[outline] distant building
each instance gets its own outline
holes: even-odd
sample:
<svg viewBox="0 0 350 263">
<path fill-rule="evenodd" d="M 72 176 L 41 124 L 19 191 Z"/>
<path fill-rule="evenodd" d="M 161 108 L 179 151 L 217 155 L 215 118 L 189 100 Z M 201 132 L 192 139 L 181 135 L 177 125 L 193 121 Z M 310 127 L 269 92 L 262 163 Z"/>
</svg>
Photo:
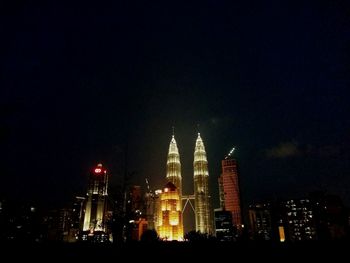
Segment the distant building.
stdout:
<svg viewBox="0 0 350 263">
<path fill-rule="evenodd" d="M 93 242 L 104 242 L 109 240 L 106 221 L 108 189 L 108 177 L 107 170 L 103 168 L 102 164 L 98 164 L 93 170 L 90 174 L 87 195 L 85 202 L 85 211 L 83 225 L 83 231 L 82 240 L 90 240 Z"/>
<path fill-rule="evenodd" d="M 84 207 L 85 197 L 82 197 L 76 196 L 71 209 L 67 210 L 69 211 L 69 223 L 68 221 L 69 226 L 67 230 L 66 229 L 67 234 L 68 235 L 64 237 L 64 241 L 72 243 L 73 242 L 75 242 L 79 240 L 79 236 L 81 231 L 81 227 L 83 223 L 84 217 Z"/>
<path fill-rule="evenodd" d="M 312 209 L 311 203 L 309 199 L 292 199 L 284 202 L 284 206 L 286 219 L 287 231 L 288 239 L 292 241 L 312 240 L 316 240 L 316 233 L 314 221 L 313 217 L 314 215 Z"/>
<path fill-rule="evenodd" d="M 214 216 L 215 220 L 216 238 L 220 241 L 233 241 L 235 240 L 234 231 L 232 223 L 232 214 L 230 211 L 226 211 L 221 209 L 215 209 Z"/>
<path fill-rule="evenodd" d="M 348 217 L 349 213 L 339 196 L 333 195 L 327 195 L 322 192 L 314 192 L 309 195 L 313 213 L 313 219 L 318 240 L 334 240 L 345 239 L 348 234 L 349 229 L 348 222 Z"/>
<path fill-rule="evenodd" d="M 126 210 L 127 208 L 127 213 L 138 213 L 142 211 L 143 207 L 142 203 L 142 199 L 141 186 L 137 185 L 132 185 L 129 190 Z"/>
<path fill-rule="evenodd" d="M 218 180 L 219 181 L 220 199 L 221 208 L 232 213 L 232 223 L 236 229 L 241 229 L 242 223 L 241 203 L 240 198 L 240 193 L 238 176 L 237 167 L 237 162 L 228 155 L 222 162 L 222 173 Z"/>
<path fill-rule="evenodd" d="M 181 201 L 178 190 L 172 182 L 168 182 L 165 186 L 162 193 L 160 195 L 160 205 L 158 209 L 157 228 L 158 235 L 161 239 L 170 241 L 173 240 L 179 240 L 177 241 L 183 240 L 183 227 L 182 220 Z"/>
<path fill-rule="evenodd" d="M 249 206 L 249 220 L 252 237 L 255 240 L 272 240 L 273 236 L 273 232 L 272 234 L 273 228 L 272 215 L 271 207 L 269 203 L 265 203 L 267 204 L 258 204 Z"/>
<path fill-rule="evenodd" d="M 44 235 L 45 231 L 43 228 L 43 219 L 40 212 L 36 207 L 29 205 L 17 203 L 10 202 L 6 200 L 1 200 L 0 218 L 1 226 L 0 237 L 0 241 L 9 241 L 40 242 L 45 239 Z"/>
<path fill-rule="evenodd" d="M 141 219 L 131 222 L 133 226 L 132 237 L 131 235 L 131 240 L 140 241 L 141 239 L 142 234 L 148 229 L 147 224 L 148 226 L 147 220 L 143 218 L 139 218 Z"/>
<path fill-rule="evenodd" d="M 255 240 L 268 240 L 284 242 L 291 242 L 315 240 L 345 240 L 348 236 L 348 211 L 338 196 L 330 195 L 326 195 L 320 191 L 309 194 L 309 198 L 292 199 L 281 202 L 276 202 L 272 205 L 269 203 L 262 203 L 249 206 L 249 217 L 251 238 Z"/>
<path fill-rule="evenodd" d="M 147 223 L 148 221 L 147 228 L 149 229 L 156 230 L 157 226 L 158 218 L 158 214 L 157 212 L 160 205 L 160 195 L 162 192 L 162 190 L 155 190 L 154 192 L 150 191 L 149 192 L 145 194 L 145 204 L 146 208 L 145 209 L 146 217 Z"/>
</svg>

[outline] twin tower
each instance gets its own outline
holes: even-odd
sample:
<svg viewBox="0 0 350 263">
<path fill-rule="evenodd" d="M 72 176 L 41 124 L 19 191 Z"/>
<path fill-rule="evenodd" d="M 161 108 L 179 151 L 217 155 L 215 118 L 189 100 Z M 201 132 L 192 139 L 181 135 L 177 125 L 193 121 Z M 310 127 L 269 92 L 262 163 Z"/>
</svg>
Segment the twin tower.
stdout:
<svg viewBox="0 0 350 263">
<path fill-rule="evenodd" d="M 213 228 L 212 215 L 210 207 L 208 182 L 209 178 L 207 157 L 203 141 L 199 132 L 198 135 L 195 146 L 193 168 L 194 166 L 194 189 L 195 217 L 196 231 L 199 231 L 200 233 L 213 234 Z M 167 169 L 166 176 L 167 180 L 175 185 L 179 193 L 179 199 L 183 201 L 182 192 L 182 185 L 181 166 L 180 157 L 176 141 L 174 135 L 173 135 L 170 142 L 167 163 Z M 181 207 L 182 210 L 182 201 L 180 201 Z"/>
</svg>

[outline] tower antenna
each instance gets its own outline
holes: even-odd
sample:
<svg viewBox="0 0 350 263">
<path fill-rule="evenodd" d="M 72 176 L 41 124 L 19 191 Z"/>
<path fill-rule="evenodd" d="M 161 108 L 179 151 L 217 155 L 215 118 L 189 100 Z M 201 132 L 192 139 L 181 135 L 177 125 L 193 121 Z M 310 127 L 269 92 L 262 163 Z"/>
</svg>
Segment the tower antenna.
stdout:
<svg viewBox="0 0 350 263">
<path fill-rule="evenodd" d="M 232 156 L 235 150 L 235 146 L 234 148 L 233 146 L 229 153 L 225 156 L 225 159 L 227 159 Z"/>
</svg>

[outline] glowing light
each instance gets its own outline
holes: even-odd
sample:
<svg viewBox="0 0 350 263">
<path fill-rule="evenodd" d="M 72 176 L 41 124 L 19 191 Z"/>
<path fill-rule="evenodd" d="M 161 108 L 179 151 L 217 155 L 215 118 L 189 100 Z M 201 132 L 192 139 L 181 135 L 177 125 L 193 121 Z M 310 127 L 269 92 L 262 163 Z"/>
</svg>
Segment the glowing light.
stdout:
<svg viewBox="0 0 350 263">
<path fill-rule="evenodd" d="M 226 156 L 225 159 L 228 159 L 230 156 L 231 158 L 231 156 L 234 152 L 235 151 L 235 147 L 234 146 Z"/>
<path fill-rule="evenodd" d="M 278 228 L 279 230 L 280 242 L 285 242 L 285 238 L 284 227 L 283 226 L 279 226 Z"/>
<path fill-rule="evenodd" d="M 183 230 L 181 209 L 179 209 L 181 200 L 179 196 L 179 191 L 177 188 L 165 187 L 163 192 L 160 196 L 160 203 L 158 209 L 158 214 L 157 231 L 161 239 L 166 241 L 177 240 L 179 241 L 183 239 Z"/>
<path fill-rule="evenodd" d="M 193 167 L 194 169 L 194 183 L 195 201 L 196 213 L 195 213 L 196 231 L 203 233 L 212 234 L 212 224 L 210 214 L 209 204 L 208 181 L 209 177 L 208 166 L 207 158 L 204 143 L 198 132 L 198 135 L 195 146 Z"/>
<path fill-rule="evenodd" d="M 94 173 L 101 173 L 102 169 L 98 168 L 97 167 L 94 171 L 96 172 Z"/>
</svg>

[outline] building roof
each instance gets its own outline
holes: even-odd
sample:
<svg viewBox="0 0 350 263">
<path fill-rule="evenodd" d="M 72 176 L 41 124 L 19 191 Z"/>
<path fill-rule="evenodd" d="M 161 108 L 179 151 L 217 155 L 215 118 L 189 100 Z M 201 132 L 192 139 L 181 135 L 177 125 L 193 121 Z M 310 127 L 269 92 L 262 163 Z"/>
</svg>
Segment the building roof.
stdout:
<svg viewBox="0 0 350 263">
<path fill-rule="evenodd" d="M 169 190 L 174 191 L 177 189 L 175 185 L 171 182 L 168 182 L 165 186 L 164 188 L 168 188 Z"/>
</svg>

